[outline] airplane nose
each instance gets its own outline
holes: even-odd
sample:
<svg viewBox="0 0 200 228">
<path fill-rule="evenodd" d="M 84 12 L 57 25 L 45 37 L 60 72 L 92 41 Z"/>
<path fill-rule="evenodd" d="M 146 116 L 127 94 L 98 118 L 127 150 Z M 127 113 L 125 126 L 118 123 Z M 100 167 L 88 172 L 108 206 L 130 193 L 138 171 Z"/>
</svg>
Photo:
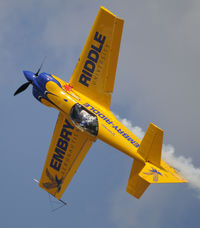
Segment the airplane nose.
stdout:
<svg viewBox="0 0 200 228">
<path fill-rule="evenodd" d="M 29 82 L 32 82 L 35 77 L 35 74 L 33 72 L 29 71 L 23 71 L 24 75 Z"/>
</svg>

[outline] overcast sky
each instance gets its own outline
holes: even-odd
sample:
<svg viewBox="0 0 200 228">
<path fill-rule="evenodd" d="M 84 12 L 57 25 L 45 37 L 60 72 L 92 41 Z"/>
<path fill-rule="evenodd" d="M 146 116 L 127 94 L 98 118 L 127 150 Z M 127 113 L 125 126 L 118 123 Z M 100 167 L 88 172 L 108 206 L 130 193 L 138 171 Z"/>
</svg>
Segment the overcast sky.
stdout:
<svg viewBox="0 0 200 228">
<path fill-rule="evenodd" d="M 125 191 L 132 163 L 132 159 L 103 143 L 99 141 L 92 146 L 80 168 L 63 196 L 63 200 L 68 201 L 68 206 L 51 214 L 48 195 L 33 182 L 32 178 L 39 179 L 41 174 L 57 117 L 58 111 L 43 106 L 32 97 L 31 88 L 14 98 L 13 93 L 25 80 L 22 71 L 26 70 L 37 71 L 42 59 L 47 56 L 43 71 L 54 74 L 67 81 L 69 80 L 88 34 L 100 6 L 103 5 L 125 21 L 111 110 L 121 117 L 130 120 L 133 126 L 140 126 L 145 132 L 151 120 L 165 131 L 164 143 L 173 145 L 176 155 L 191 159 L 195 167 L 200 168 L 199 141 L 200 117 L 200 28 L 200 2 L 196 0 L 123 0 L 98 1 L 90 0 L 79 1 L 49 0 L 0 0 L 0 91 L 1 119 L 0 138 L 1 158 L 0 175 L 1 179 L 0 198 L 0 227 L 97 227 L 108 227 L 112 228 L 137 227 L 161 228 L 170 227 L 197 227 L 200 221 L 199 215 L 200 207 L 200 193 L 190 188 L 188 184 L 169 184 L 151 185 L 140 200 L 135 199 Z"/>
</svg>

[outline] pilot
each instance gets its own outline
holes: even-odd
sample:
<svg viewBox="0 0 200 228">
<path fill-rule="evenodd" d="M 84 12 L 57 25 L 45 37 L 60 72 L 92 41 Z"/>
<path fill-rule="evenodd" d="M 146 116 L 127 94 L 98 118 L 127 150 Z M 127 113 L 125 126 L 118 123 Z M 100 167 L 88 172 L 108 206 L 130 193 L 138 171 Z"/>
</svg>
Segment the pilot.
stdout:
<svg viewBox="0 0 200 228">
<path fill-rule="evenodd" d="M 81 119 L 80 126 L 83 127 L 87 128 L 92 124 L 95 119 L 95 117 L 91 115 L 87 112 L 85 110 L 81 110 L 80 115 Z"/>
</svg>

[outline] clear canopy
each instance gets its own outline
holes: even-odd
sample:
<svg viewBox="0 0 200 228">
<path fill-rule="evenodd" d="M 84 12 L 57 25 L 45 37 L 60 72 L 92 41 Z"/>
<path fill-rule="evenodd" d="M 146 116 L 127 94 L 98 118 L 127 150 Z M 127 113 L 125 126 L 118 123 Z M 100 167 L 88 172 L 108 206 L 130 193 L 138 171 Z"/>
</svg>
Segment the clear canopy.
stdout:
<svg viewBox="0 0 200 228">
<path fill-rule="evenodd" d="M 98 132 L 98 120 L 96 116 L 81 105 L 77 103 L 77 104 L 74 105 L 71 110 L 71 116 L 70 114 L 73 123 L 77 126 L 80 130 L 89 132 L 91 135 L 96 136 L 97 136 Z"/>
</svg>

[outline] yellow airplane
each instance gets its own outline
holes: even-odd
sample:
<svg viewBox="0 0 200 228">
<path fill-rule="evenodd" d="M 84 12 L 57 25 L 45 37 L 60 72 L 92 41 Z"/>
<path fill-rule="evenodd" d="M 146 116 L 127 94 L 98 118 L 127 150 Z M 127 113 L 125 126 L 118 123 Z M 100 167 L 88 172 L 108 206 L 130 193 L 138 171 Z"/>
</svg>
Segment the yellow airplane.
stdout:
<svg viewBox="0 0 200 228">
<path fill-rule="evenodd" d="M 24 71 L 24 75 L 28 81 L 17 90 L 14 95 L 24 91 L 31 83 L 33 86 L 33 96 L 45 105 L 55 108 L 59 110 L 59 114 L 47 156 L 43 171 L 39 182 L 39 186 L 62 202 L 61 198 L 71 180 L 91 146 L 93 142 L 99 139 L 126 154 L 134 159 L 127 187 L 127 192 L 139 199 L 144 192 L 151 183 L 179 183 L 188 181 L 183 178 L 171 167 L 166 162 L 161 159 L 161 155 L 163 139 L 163 131 L 151 122 L 142 141 L 123 125 L 119 122 L 110 110 L 111 98 L 113 90 L 118 57 L 123 26 L 123 20 L 119 18 L 103 7 L 100 7 L 99 11 L 93 25 L 84 47 L 69 83 L 67 83 L 54 75 L 40 72 L 42 65 L 36 73 L 28 71 Z"/>
</svg>

